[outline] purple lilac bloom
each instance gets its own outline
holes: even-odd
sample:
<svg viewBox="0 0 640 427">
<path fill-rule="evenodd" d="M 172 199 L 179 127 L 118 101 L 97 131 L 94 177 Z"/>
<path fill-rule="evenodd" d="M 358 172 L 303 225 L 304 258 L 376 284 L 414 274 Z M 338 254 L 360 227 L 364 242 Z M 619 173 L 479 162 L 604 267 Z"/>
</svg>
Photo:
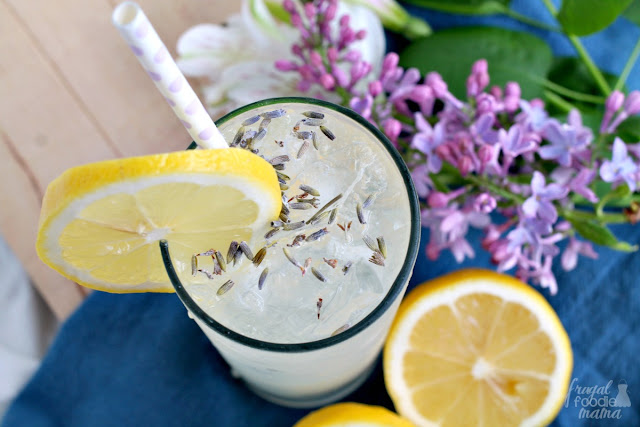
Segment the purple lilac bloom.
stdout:
<svg viewBox="0 0 640 427">
<path fill-rule="evenodd" d="M 480 212 L 486 214 L 491 213 L 495 209 L 497 205 L 497 201 L 491 194 L 487 193 L 482 193 L 474 199 L 473 206 L 475 211 Z"/>
<path fill-rule="evenodd" d="M 552 184 L 546 185 L 546 181 L 544 175 L 538 171 L 534 171 L 531 183 L 532 195 L 522 204 L 522 210 L 527 217 L 533 218 L 537 217 L 547 222 L 552 224 L 556 222 L 558 216 L 557 211 L 552 202 L 552 201 L 564 198 L 568 193 L 568 189 L 557 184 Z"/>
<path fill-rule="evenodd" d="M 592 203 L 597 203 L 599 199 L 593 191 L 588 186 L 593 180 L 596 176 L 596 171 L 586 168 L 582 168 L 578 173 L 569 183 L 569 189 L 574 192 L 582 196 L 586 199 Z"/>
<path fill-rule="evenodd" d="M 613 144 L 612 156 L 612 160 L 605 160 L 600 167 L 600 176 L 604 181 L 617 185 L 624 181 L 629 187 L 630 191 L 635 191 L 636 187 L 636 173 L 638 169 L 638 165 L 634 163 L 632 159 L 628 154 L 627 147 L 621 139 L 616 137 Z"/>
<path fill-rule="evenodd" d="M 624 101 L 622 111 L 620 111 L 614 119 L 612 123 L 607 126 L 606 133 L 614 133 L 618 126 L 625 120 L 629 117 L 636 114 L 640 113 L 640 91 L 631 91 L 628 95 Z"/>
<path fill-rule="evenodd" d="M 354 97 L 350 100 L 349 105 L 351 108 L 362 116 L 367 119 L 371 118 L 373 102 L 373 96 L 367 94 L 362 97 Z"/>
<path fill-rule="evenodd" d="M 435 152 L 435 149 L 444 142 L 444 126 L 442 123 L 438 123 L 433 127 L 429 124 L 421 113 L 415 113 L 414 117 L 416 126 L 417 132 L 413 137 L 411 141 L 411 146 L 425 154 L 427 159 L 427 167 L 430 172 L 436 173 L 440 171 L 442 163 L 442 161 Z"/>
<path fill-rule="evenodd" d="M 501 129 L 498 134 L 498 139 L 502 149 L 503 153 L 512 157 L 516 157 L 526 152 L 533 150 L 536 146 L 536 140 L 531 135 L 524 132 L 522 126 L 515 124 L 507 131 Z"/>
<path fill-rule="evenodd" d="M 481 213 L 475 212 L 471 209 L 459 209 L 457 204 L 453 204 L 448 207 L 424 210 L 422 214 L 423 224 L 430 228 L 430 240 L 427 246 L 427 254 L 430 259 L 436 259 L 441 251 L 445 249 L 450 249 L 457 262 L 462 262 L 466 256 L 472 258 L 475 254 L 465 237 L 470 226 L 477 228 L 485 228 L 490 222 L 490 218 L 486 215 Z"/>
<path fill-rule="evenodd" d="M 477 143 L 494 144 L 499 141 L 498 135 L 498 131 L 494 130 L 493 128 L 495 121 L 495 115 L 492 111 L 487 113 L 481 114 L 470 127 L 470 132 L 472 136 Z"/>
<path fill-rule="evenodd" d="M 521 100 L 519 104 L 521 111 L 516 117 L 516 122 L 524 126 L 527 131 L 538 132 L 542 130 L 546 125 L 549 119 L 546 111 L 544 108 L 544 102 L 539 99 L 534 99 L 529 102 Z"/>
<path fill-rule="evenodd" d="M 571 271 L 577 266 L 578 255 L 582 255 L 593 259 L 597 259 L 598 255 L 593 249 L 592 244 L 589 242 L 578 240 L 572 236 L 569 242 L 561 257 L 561 265 L 565 271 Z"/>
<path fill-rule="evenodd" d="M 551 295 L 555 295 L 557 292 L 557 282 L 551 269 L 553 257 L 551 256 L 545 256 L 543 262 L 529 267 L 521 266 L 516 273 L 516 276 L 523 281 L 527 281 L 531 280 L 532 282 L 537 283 L 543 288 L 548 288 Z"/>
<path fill-rule="evenodd" d="M 615 90 L 610 94 L 606 100 L 605 105 L 605 110 L 601 124 L 600 129 L 600 133 L 608 133 L 607 129 L 609 126 L 611 120 L 616 112 L 621 108 L 624 101 L 625 97 L 623 93 L 617 90 Z"/>
<path fill-rule="evenodd" d="M 545 127 L 543 131 L 544 138 L 551 144 L 541 146 L 537 153 L 544 159 L 553 159 L 563 166 L 570 166 L 574 156 L 585 150 L 593 138 L 591 131 L 582 126 L 581 119 L 577 110 L 572 110 L 576 112 L 570 116 L 571 120 L 575 126 L 570 123 L 562 124 L 555 120 L 550 120 Z"/>
<path fill-rule="evenodd" d="M 431 180 L 429 176 L 429 172 L 428 168 L 426 164 L 419 164 L 412 168 L 411 174 L 415 187 L 417 193 L 421 198 L 425 199 L 430 193 L 433 186 Z"/>
</svg>

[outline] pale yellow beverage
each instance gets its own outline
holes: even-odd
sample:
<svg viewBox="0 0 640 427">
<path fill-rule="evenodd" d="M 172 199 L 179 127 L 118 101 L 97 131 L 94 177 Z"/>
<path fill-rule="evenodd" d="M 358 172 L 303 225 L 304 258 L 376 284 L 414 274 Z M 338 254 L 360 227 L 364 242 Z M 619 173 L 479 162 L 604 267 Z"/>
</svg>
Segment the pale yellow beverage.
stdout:
<svg viewBox="0 0 640 427">
<path fill-rule="evenodd" d="M 252 239 L 235 252 L 235 243 L 223 248 L 202 248 L 198 259 L 173 259 L 168 271 L 176 290 L 192 316 L 232 368 L 233 374 L 242 378 L 254 391 L 272 401 L 291 406 L 315 406 L 335 400 L 347 394 L 364 381 L 372 368 L 406 287 L 416 258 L 420 229 L 417 199 L 406 167 L 387 139 L 362 118 L 349 110 L 321 101 L 297 98 L 260 101 L 236 111 L 216 122 L 229 145 L 250 149 L 273 164 L 281 181 L 283 204 L 281 216 L 254 233 Z"/>
</svg>

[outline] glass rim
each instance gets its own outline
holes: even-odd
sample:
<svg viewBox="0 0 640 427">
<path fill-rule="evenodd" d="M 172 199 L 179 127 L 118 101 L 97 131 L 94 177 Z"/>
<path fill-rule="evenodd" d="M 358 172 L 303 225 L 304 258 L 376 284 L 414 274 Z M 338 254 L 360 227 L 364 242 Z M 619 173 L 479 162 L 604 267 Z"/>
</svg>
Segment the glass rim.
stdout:
<svg viewBox="0 0 640 427">
<path fill-rule="evenodd" d="M 233 330 L 218 322 L 209 315 L 194 301 L 186 290 L 179 278 L 171 260 L 169 248 L 169 243 L 165 240 L 160 240 L 160 249 L 167 274 L 178 296 L 182 302 L 191 313 L 210 328 L 220 335 L 245 346 L 261 350 L 276 352 L 303 352 L 317 350 L 338 344 L 358 334 L 370 326 L 383 315 L 400 295 L 406 282 L 410 279 L 419 248 L 420 234 L 420 215 L 418 199 L 409 170 L 398 152 L 385 135 L 368 121 L 352 110 L 326 101 L 311 98 L 297 97 L 280 97 L 267 99 L 252 103 L 232 111 L 216 121 L 216 125 L 220 126 L 232 118 L 249 110 L 274 104 L 293 103 L 316 105 L 333 110 L 346 116 L 358 123 L 374 135 L 387 151 L 399 171 L 406 188 L 410 210 L 410 236 L 406 255 L 401 268 L 389 290 L 380 303 L 366 316 L 357 323 L 337 335 L 313 341 L 298 343 L 275 343 L 248 337 Z M 193 142 L 188 149 L 196 148 Z"/>
</svg>

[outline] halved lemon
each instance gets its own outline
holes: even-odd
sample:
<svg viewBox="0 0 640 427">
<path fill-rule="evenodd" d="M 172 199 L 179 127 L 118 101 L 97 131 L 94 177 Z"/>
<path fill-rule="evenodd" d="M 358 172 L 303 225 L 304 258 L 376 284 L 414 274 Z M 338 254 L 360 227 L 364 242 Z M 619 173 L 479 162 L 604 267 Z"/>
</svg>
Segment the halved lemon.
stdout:
<svg viewBox="0 0 640 427">
<path fill-rule="evenodd" d="M 486 270 L 467 269 L 424 283 L 413 290 L 401 304 L 384 348 L 384 372 L 386 387 L 399 413 L 419 426 L 452 426 L 471 425 L 494 426 L 529 426 L 546 425 L 557 415 L 565 398 L 572 370 L 573 358 L 569 339 L 556 314 L 545 299 L 529 286 L 512 277 Z"/>
<path fill-rule="evenodd" d="M 215 150 L 193 150 L 105 161 L 71 168 L 50 183 L 44 197 L 36 246 L 39 257 L 58 272 L 84 286 L 110 292 L 172 292 L 162 261 L 158 245 L 159 239 L 167 239 L 170 243 L 173 258 L 181 265 L 189 264 L 192 254 L 214 248 L 224 252 L 231 240 L 250 240 L 253 231 L 278 216 L 281 206 L 280 188 L 273 167 L 262 158 L 242 149 L 231 148 Z"/>
<path fill-rule="evenodd" d="M 297 422 L 294 427 L 415 427 L 412 423 L 387 409 L 379 406 L 374 406 L 355 403 L 337 403 L 312 412 Z"/>
</svg>

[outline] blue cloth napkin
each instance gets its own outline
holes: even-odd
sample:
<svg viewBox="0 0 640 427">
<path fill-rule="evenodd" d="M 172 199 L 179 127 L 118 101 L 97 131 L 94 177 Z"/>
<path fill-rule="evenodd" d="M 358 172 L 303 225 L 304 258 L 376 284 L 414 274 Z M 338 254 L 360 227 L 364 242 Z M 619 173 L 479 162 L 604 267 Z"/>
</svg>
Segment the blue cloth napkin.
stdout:
<svg viewBox="0 0 640 427">
<path fill-rule="evenodd" d="M 267 402 L 253 394 L 241 383 L 230 376 L 228 367 L 188 315 L 176 296 L 171 294 L 147 294 L 117 295 L 95 292 L 63 326 L 40 368 L 9 409 L 2 423 L 3 427 L 24 426 L 206 426 L 290 426 L 309 411 L 284 408 Z M 577 269 L 569 274 L 556 269 L 559 286 L 559 294 L 548 298 L 569 334 L 574 352 L 573 388 L 554 425 L 640 426 L 640 253 L 627 254 L 601 249 L 599 260 L 582 259 Z M 614 26 L 600 34 L 586 38 L 585 43 L 598 63 L 615 72 L 620 72 L 640 30 L 620 19 Z M 412 13 L 425 17 L 437 29 L 459 25 L 489 24 L 530 31 L 546 39 L 557 54 L 573 54 L 572 48 L 557 35 L 544 33 L 505 18 L 453 16 L 410 7 Z M 429 235 L 425 230 L 422 237 L 423 246 L 409 287 L 462 267 L 491 267 L 487 254 L 479 249 L 480 233 L 472 231 L 469 235 L 478 256 L 459 265 L 447 252 L 436 262 L 427 261 L 423 251 Z M 344 400 L 393 407 L 385 390 L 380 363 L 365 384 Z M 609 382 L 607 403 L 617 397 L 626 382 L 630 406 L 620 408 L 620 419 L 584 419 L 584 409 L 593 412 L 603 404 L 604 389 Z M 539 2 L 516 0 L 512 4 L 517 11 L 548 22 L 550 18 Z M 640 244 L 640 227 L 620 226 L 614 230 L 628 241 Z M 627 87 L 640 88 L 640 73 L 633 72 Z M 595 402 L 588 399 L 593 390 Z"/>
</svg>

